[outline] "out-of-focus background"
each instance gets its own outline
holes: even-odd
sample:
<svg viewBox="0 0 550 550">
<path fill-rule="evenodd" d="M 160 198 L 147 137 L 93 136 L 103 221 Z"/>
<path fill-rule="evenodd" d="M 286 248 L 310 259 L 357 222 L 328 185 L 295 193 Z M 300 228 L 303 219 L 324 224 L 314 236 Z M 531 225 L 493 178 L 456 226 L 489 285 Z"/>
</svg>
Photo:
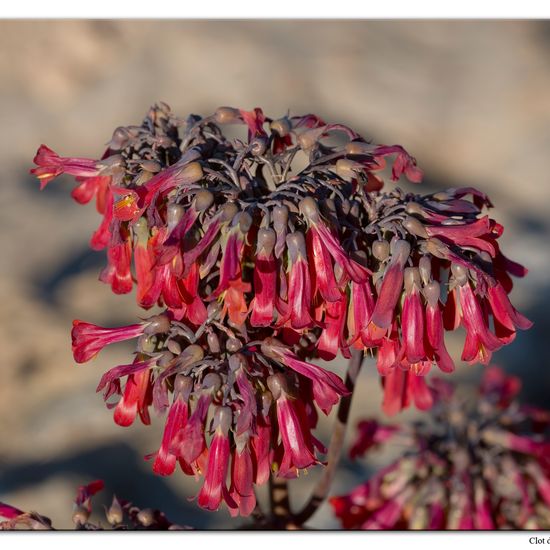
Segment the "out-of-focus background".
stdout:
<svg viewBox="0 0 550 550">
<path fill-rule="evenodd" d="M 139 313 L 132 296 L 115 296 L 96 279 L 105 257 L 88 249 L 87 239 L 100 221 L 93 207 L 76 205 L 70 198 L 71 179 L 61 177 L 40 194 L 37 181 L 27 174 L 37 147 L 43 142 L 66 156 L 99 157 L 115 126 L 139 123 L 150 104 L 163 99 L 180 115 L 211 113 L 217 106 L 262 107 L 269 116 L 315 112 L 328 121 L 345 123 L 378 142 L 404 144 L 426 172 L 425 192 L 452 186 L 475 186 L 489 194 L 496 206 L 492 214 L 506 226 L 501 242 L 505 254 L 529 267 L 531 274 L 514 289 L 514 304 L 536 322 L 534 328 L 494 355 L 494 361 L 524 379 L 523 398 L 549 406 L 550 362 L 547 358 L 550 298 L 550 184 L 548 177 L 550 142 L 550 22 L 415 21 L 313 22 L 301 21 L 229 22 L 159 21 L 0 21 L 0 208 L 0 500 L 49 515 L 58 527 L 70 527 L 71 503 L 78 485 L 100 477 L 106 481 L 106 496 L 115 492 L 143 507 L 161 507 L 173 521 L 210 529 L 240 526 L 243 520 L 231 520 L 226 512 L 215 514 L 199 511 L 190 499 L 200 487 L 180 473 L 166 479 L 154 476 L 142 456 L 158 448 L 163 422 L 158 418 L 150 428 L 137 424 L 127 429 L 116 426 L 95 387 L 104 370 L 127 360 L 129 348 L 122 344 L 106 350 L 90 364 L 76 366 L 70 352 L 70 326 L 74 317 L 105 325 L 129 324 Z M 354 417 L 378 414 L 381 395 L 373 361 L 363 371 Z M 344 463 L 333 492 L 347 491 L 383 457 L 377 454 L 369 466 Z M 454 377 L 474 387 L 484 367 L 460 365 Z M 338 526 L 325 505 L 310 525 L 324 529 Z M 301 480 L 293 501 L 301 502 L 317 474 L 313 472 Z M 460 340 L 448 339 L 450 350 L 460 357 Z"/>
</svg>

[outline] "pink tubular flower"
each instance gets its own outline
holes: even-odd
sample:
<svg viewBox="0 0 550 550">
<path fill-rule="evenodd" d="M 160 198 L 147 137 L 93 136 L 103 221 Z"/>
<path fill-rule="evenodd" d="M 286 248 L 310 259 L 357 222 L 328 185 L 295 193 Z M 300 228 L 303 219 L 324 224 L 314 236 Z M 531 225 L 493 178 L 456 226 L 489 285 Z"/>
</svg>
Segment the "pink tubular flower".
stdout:
<svg viewBox="0 0 550 550">
<path fill-rule="evenodd" d="M 498 350 L 502 345 L 498 338 L 491 333 L 484 318 L 479 304 L 469 284 L 468 283 L 458 287 L 458 292 L 462 314 L 461 318 L 466 331 L 466 339 L 462 356 L 462 360 L 470 362 L 480 362 L 485 365 L 489 363 L 493 351 Z"/>
<path fill-rule="evenodd" d="M 399 145 L 388 146 L 384 145 L 380 145 L 373 150 L 373 155 L 376 157 L 383 157 L 394 154 L 398 154 L 397 155 L 392 168 L 392 180 L 397 181 L 404 172 L 408 180 L 414 183 L 418 183 L 422 181 L 423 173 L 416 165 L 416 160 L 407 153 L 404 148 Z"/>
<path fill-rule="evenodd" d="M 45 145 L 41 145 L 33 161 L 38 167 L 29 171 L 40 180 L 40 189 L 42 190 L 51 180 L 64 173 L 75 176 L 88 178 L 97 176 L 99 171 L 96 165 L 97 161 L 91 159 L 83 158 L 60 157 L 59 155 Z"/>
<path fill-rule="evenodd" d="M 426 298 L 426 330 L 428 343 L 432 351 L 429 355 L 443 372 L 452 372 L 455 367 L 454 363 L 447 350 L 444 341 L 443 315 L 439 300 L 440 292 L 440 285 L 436 281 L 432 281 L 424 287 L 424 294 Z"/>
<path fill-rule="evenodd" d="M 146 365 L 143 370 L 137 371 L 129 375 L 124 389 L 124 393 L 114 409 L 114 420 L 116 424 L 126 427 L 133 423 L 138 413 L 144 425 L 150 425 L 150 418 L 148 408 L 152 403 L 152 394 L 151 375 L 149 370 Z M 140 364 L 137 360 L 133 365 Z"/>
<path fill-rule="evenodd" d="M 383 411 L 388 415 L 393 415 L 408 407 L 412 401 L 419 410 L 426 410 L 430 409 L 433 403 L 433 395 L 425 380 L 425 376 L 394 366 L 384 378 L 383 382 L 384 388 L 384 398 L 382 406 Z"/>
<path fill-rule="evenodd" d="M 218 509 L 222 500 L 222 496 L 227 498 L 226 477 L 230 455 L 230 446 L 228 434 L 231 423 L 231 410 L 227 407 L 217 407 L 214 419 L 214 434 L 208 455 L 208 463 L 203 486 L 198 495 L 198 502 L 201 507 L 214 511 Z"/>
<path fill-rule="evenodd" d="M 276 235 L 274 229 L 260 229 L 258 232 L 257 242 L 256 261 L 254 271 L 254 297 L 250 305 L 251 314 L 250 319 L 251 324 L 257 327 L 264 326 L 268 326 L 273 323 L 274 308 L 277 292 L 277 279 L 276 262 L 273 255 L 273 251 L 276 241 Z"/>
<path fill-rule="evenodd" d="M 293 399 L 288 395 L 284 378 L 279 375 L 273 375 L 266 380 L 276 402 L 277 417 L 283 448 L 282 459 L 278 471 L 278 476 L 285 478 L 295 478 L 298 470 L 307 468 L 318 463 L 314 455 L 313 444 L 308 428 L 304 424 L 304 416 L 301 402 Z"/>
<path fill-rule="evenodd" d="M 421 362 L 426 356 L 426 352 L 424 348 L 424 312 L 420 296 L 420 276 L 417 268 L 406 268 L 404 272 L 405 296 L 403 306 L 401 324 L 402 322 L 402 347 L 400 353 L 400 358 L 404 360 L 410 365 Z"/>
<path fill-rule="evenodd" d="M 0 517 L 8 519 L 14 519 L 26 513 L 17 508 L 7 504 L 0 502 Z"/>
<path fill-rule="evenodd" d="M 312 292 L 311 283 L 308 267 L 306 247 L 303 234 L 299 232 L 295 232 L 288 235 L 286 240 L 289 252 L 290 261 L 289 266 L 288 303 L 287 312 L 278 321 L 279 326 L 286 324 L 295 329 L 300 329 L 313 326 L 315 323 L 311 315 Z"/>
<path fill-rule="evenodd" d="M 144 323 L 135 324 L 117 328 L 105 328 L 82 321 L 74 319 L 72 333 L 72 345 L 73 355 L 76 362 L 81 363 L 87 362 L 94 357 L 107 345 L 126 340 L 135 338 L 143 334 L 145 327 Z"/>
<path fill-rule="evenodd" d="M 244 517 L 249 516 L 255 508 L 256 503 L 256 499 L 253 487 L 254 475 L 252 458 L 248 442 L 249 440 L 247 433 L 242 436 L 237 438 L 236 447 L 233 453 L 231 472 L 231 484 L 229 494 L 238 507 L 229 509 L 232 516 L 240 515 Z"/>
<path fill-rule="evenodd" d="M 384 329 L 388 328 L 392 324 L 395 308 L 402 292 L 404 274 L 403 270 L 410 253 L 410 245 L 407 241 L 399 240 L 394 243 L 392 257 L 384 276 L 373 313 L 370 322 L 377 327 Z"/>
<path fill-rule="evenodd" d="M 262 350 L 267 356 L 276 358 L 296 372 L 308 378 L 312 381 L 314 398 L 319 407 L 328 415 L 333 405 L 337 403 L 342 396 L 349 395 L 349 391 L 339 377 L 335 374 L 315 365 L 300 360 L 289 350 L 274 338 L 267 338 L 262 345 Z"/>
</svg>

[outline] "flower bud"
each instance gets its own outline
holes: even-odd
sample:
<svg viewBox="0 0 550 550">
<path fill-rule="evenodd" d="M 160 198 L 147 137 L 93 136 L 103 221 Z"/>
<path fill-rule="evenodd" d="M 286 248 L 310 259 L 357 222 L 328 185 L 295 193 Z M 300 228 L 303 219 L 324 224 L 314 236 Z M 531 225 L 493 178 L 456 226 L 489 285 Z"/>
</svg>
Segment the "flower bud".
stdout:
<svg viewBox="0 0 550 550">
<path fill-rule="evenodd" d="M 239 209 L 235 203 L 229 202 L 222 206 L 221 211 L 221 221 L 226 222 L 230 221 L 239 213 Z"/>
<path fill-rule="evenodd" d="M 209 348 L 212 353 L 216 354 L 220 352 L 220 343 L 219 338 L 216 334 L 212 332 L 207 335 L 207 343 Z"/>
<path fill-rule="evenodd" d="M 197 192 L 194 199 L 195 209 L 200 212 L 206 211 L 214 202 L 214 196 L 210 191 L 206 190 L 202 190 Z"/>
<path fill-rule="evenodd" d="M 240 121 L 240 115 L 239 110 L 234 108 L 228 107 L 221 107 L 216 110 L 214 117 L 218 124 L 225 124 L 234 123 Z"/>
<path fill-rule="evenodd" d="M 287 117 L 283 117 L 274 121 L 270 123 L 270 129 L 281 137 L 288 135 L 292 129 L 290 121 Z"/>
<path fill-rule="evenodd" d="M 144 329 L 144 333 L 149 335 L 163 333 L 167 333 L 170 329 L 171 324 L 169 318 L 165 315 L 161 314 L 149 318 L 147 321 L 148 323 Z"/>
<path fill-rule="evenodd" d="M 417 219 L 410 216 L 407 216 L 404 220 L 402 224 L 405 229 L 410 233 L 416 236 L 424 238 L 428 238 L 428 234 L 424 225 Z"/>
<path fill-rule="evenodd" d="M 351 155 L 364 155 L 371 154 L 373 149 L 372 145 L 362 142 L 357 141 L 353 141 L 346 144 L 345 149 L 346 154 Z"/>
<path fill-rule="evenodd" d="M 259 136 L 255 138 L 250 142 L 250 150 L 252 154 L 256 156 L 260 156 L 264 154 L 267 148 L 268 142 L 267 137 Z"/>
<path fill-rule="evenodd" d="M 282 374 L 275 374 L 267 377 L 267 384 L 270 391 L 273 397 L 273 399 L 278 400 L 283 392 L 288 394 L 288 389 L 287 382 L 285 378 Z"/>
<path fill-rule="evenodd" d="M 154 174 L 160 172 L 162 168 L 162 167 L 158 162 L 151 160 L 146 160 L 142 162 L 141 161 L 140 165 L 142 169 L 148 172 L 150 172 Z"/>
<path fill-rule="evenodd" d="M 336 173 L 343 179 L 350 180 L 357 177 L 357 172 L 360 172 L 362 170 L 362 166 L 360 164 L 349 159 L 340 159 L 336 162 L 335 169 Z"/>
<path fill-rule="evenodd" d="M 263 252 L 267 256 L 271 255 L 275 245 L 277 236 L 274 230 L 270 228 L 263 228 L 258 230 L 257 241 L 257 253 Z"/>
<path fill-rule="evenodd" d="M 181 375 L 183 374 L 179 374 L 175 377 L 174 384 L 174 394 L 181 394 L 183 398 L 187 400 L 193 388 L 193 379 L 187 376 Z"/>
<path fill-rule="evenodd" d="M 234 353 L 241 349 L 242 345 L 241 341 L 236 338 L 229 338 L 226 342 L 226 346 L 225 344 L 226 350 L 230 353 Z"/>
<path fill-rule="evenodd" d="M 188 183 L 192 183 L 198 181 L 203 177 L 203 173 L 202 166 L 197 162 L 192 162 L 183 167 L 179 173 L 178 177 Z"/>
<path fill-rule="evenodd" d="M 113 496 L 112 504 L 106 511 L 106 518 L 109 523 L 114 526 L 122 523 L 123 519 L 123 510 L 121 505 L 116 496 Z"/>
<path fill-rule="evenodd" d="M 300 201 L 299 206 L 300 211 L 304 217 L 311 221 L 315 223 L 319 220 L 319 216 L 320 216 L 317 204 L 313 197 L 307 197 Z"/>
<path fill-rule="evenodd" d="M 168 340 L 167 345 L 168 350 L 175 355 L 180 355 L 182 351 L 181 345 L 177 341 L 173 340 Z"/>
<path fill-rule="evenodd" d="M 182 218 L 185 212 L 185 208 L 181 205 L 176 203 L 171 203 L 167 205 L 166 214 L 166 218 L 168 229 L 168 231 L 172 231 L 178 224 Z"/>
<path fill-rule="evenodd" d="M 373 256 L 379 261 L 383 261 L 388 258 L 390 250 L 390 246 L 388 242 L 384 240 L 378 240 L 373 242 L 372 249 Z"/>
<path fill-rule="evenodd" d="M 419 262 L 419 269 L 423 284 L 426 285 L 430 282 L 431 278 L 431 259 L 427 256 L 422 256 Z"/>
<path fill-rule="evenodd" d="M 84 506 L 78 505 L 73 508 L 72 522 L 76 525 L 82 525 L 86 524 L 90 516 L 90 512 Z"/>
<path fill-rule="evenodd" d="M 459 264 L 453 263 L 451 265 L 451 271 L 457 283 L 461 286 L 465 285 L 468 280 L 468 270 L 463 266 Z"/>
<path fill-rule="evenodd" d="M 153 511 L 149 508 L 146 508 L 139 511 L 136 517 L 138 521 L 142 526 L 146 527 L 150 527 L 154 522 L 154 515 Z"/>
<path fill-rule="evenodd" d="M 222 380 L 220 376 L 216 373 L 208 373 L 204 378 L 202 382 L 202 389 L 211 389 L 216 392 L 222 385 Z"/>
<path fill-rule="evenodd" d="M 228 433 L 232 423 L 233 414 L 230 407 L 224 406 L 220 406 L 215 409 L 213 421 L 213 429 L 215 430 L 219 428 L 224 434 Z"/>
</svg>

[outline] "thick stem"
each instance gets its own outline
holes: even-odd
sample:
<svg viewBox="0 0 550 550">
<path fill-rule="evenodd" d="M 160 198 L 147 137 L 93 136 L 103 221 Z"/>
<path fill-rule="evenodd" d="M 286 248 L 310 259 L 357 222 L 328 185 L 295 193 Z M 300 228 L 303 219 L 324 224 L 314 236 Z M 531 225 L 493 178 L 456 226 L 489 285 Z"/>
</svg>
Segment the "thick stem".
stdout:
<svg viewBox="0 0 550 550">
<path fill-rule="evenodd" d="M 296 529 L 290 509 L 288 486 L 287 480 L 276 477 L 272 474 L 269 482 L 271 505 L 272 523 L 271 527 L 275 529 Z"/>
<path fill-rule="evenodd" d="M 353 355 L 349 362 L 345 382 L 346 386 L 351 393 L 347 396 L 343 397 L 340 401 L 327 455 L 327 464 L 310 498 L 301 511 L 294 516 L 294 521 L 298 526 L 302 526 L 317 510 L 322 503 L 327 497 L 334 478 L 339 461 L 342 453 L 347 425 L 355 384 L 363 362 L 364 354 L 363 350 L 353 350 Z"/>
</svg>

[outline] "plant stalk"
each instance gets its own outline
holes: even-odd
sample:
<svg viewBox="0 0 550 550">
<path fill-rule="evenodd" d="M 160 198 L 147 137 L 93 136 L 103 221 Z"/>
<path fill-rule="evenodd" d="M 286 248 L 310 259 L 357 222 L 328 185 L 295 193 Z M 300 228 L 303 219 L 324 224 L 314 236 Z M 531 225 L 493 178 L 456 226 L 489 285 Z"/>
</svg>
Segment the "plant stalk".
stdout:
<svg viewBox="0 0 550 550">
<path fill-rule="evenodd" d="M 327 498 L 331 486 L 335 476 L 337 467 L 342 453 L 347 425 L 348 422 L 352 399 L 357 379 L 364 359 L 364 351 L 354 349 L 348 365 L 345 382 L 350 394 L 342 398 L 340 401 L 327 455 L 327 464 L 310 498 L 301 511 L 296 514 L 293 519 L 296 525 L 301 527 L 317 510 L 322 503 Z"/>
</svg>

